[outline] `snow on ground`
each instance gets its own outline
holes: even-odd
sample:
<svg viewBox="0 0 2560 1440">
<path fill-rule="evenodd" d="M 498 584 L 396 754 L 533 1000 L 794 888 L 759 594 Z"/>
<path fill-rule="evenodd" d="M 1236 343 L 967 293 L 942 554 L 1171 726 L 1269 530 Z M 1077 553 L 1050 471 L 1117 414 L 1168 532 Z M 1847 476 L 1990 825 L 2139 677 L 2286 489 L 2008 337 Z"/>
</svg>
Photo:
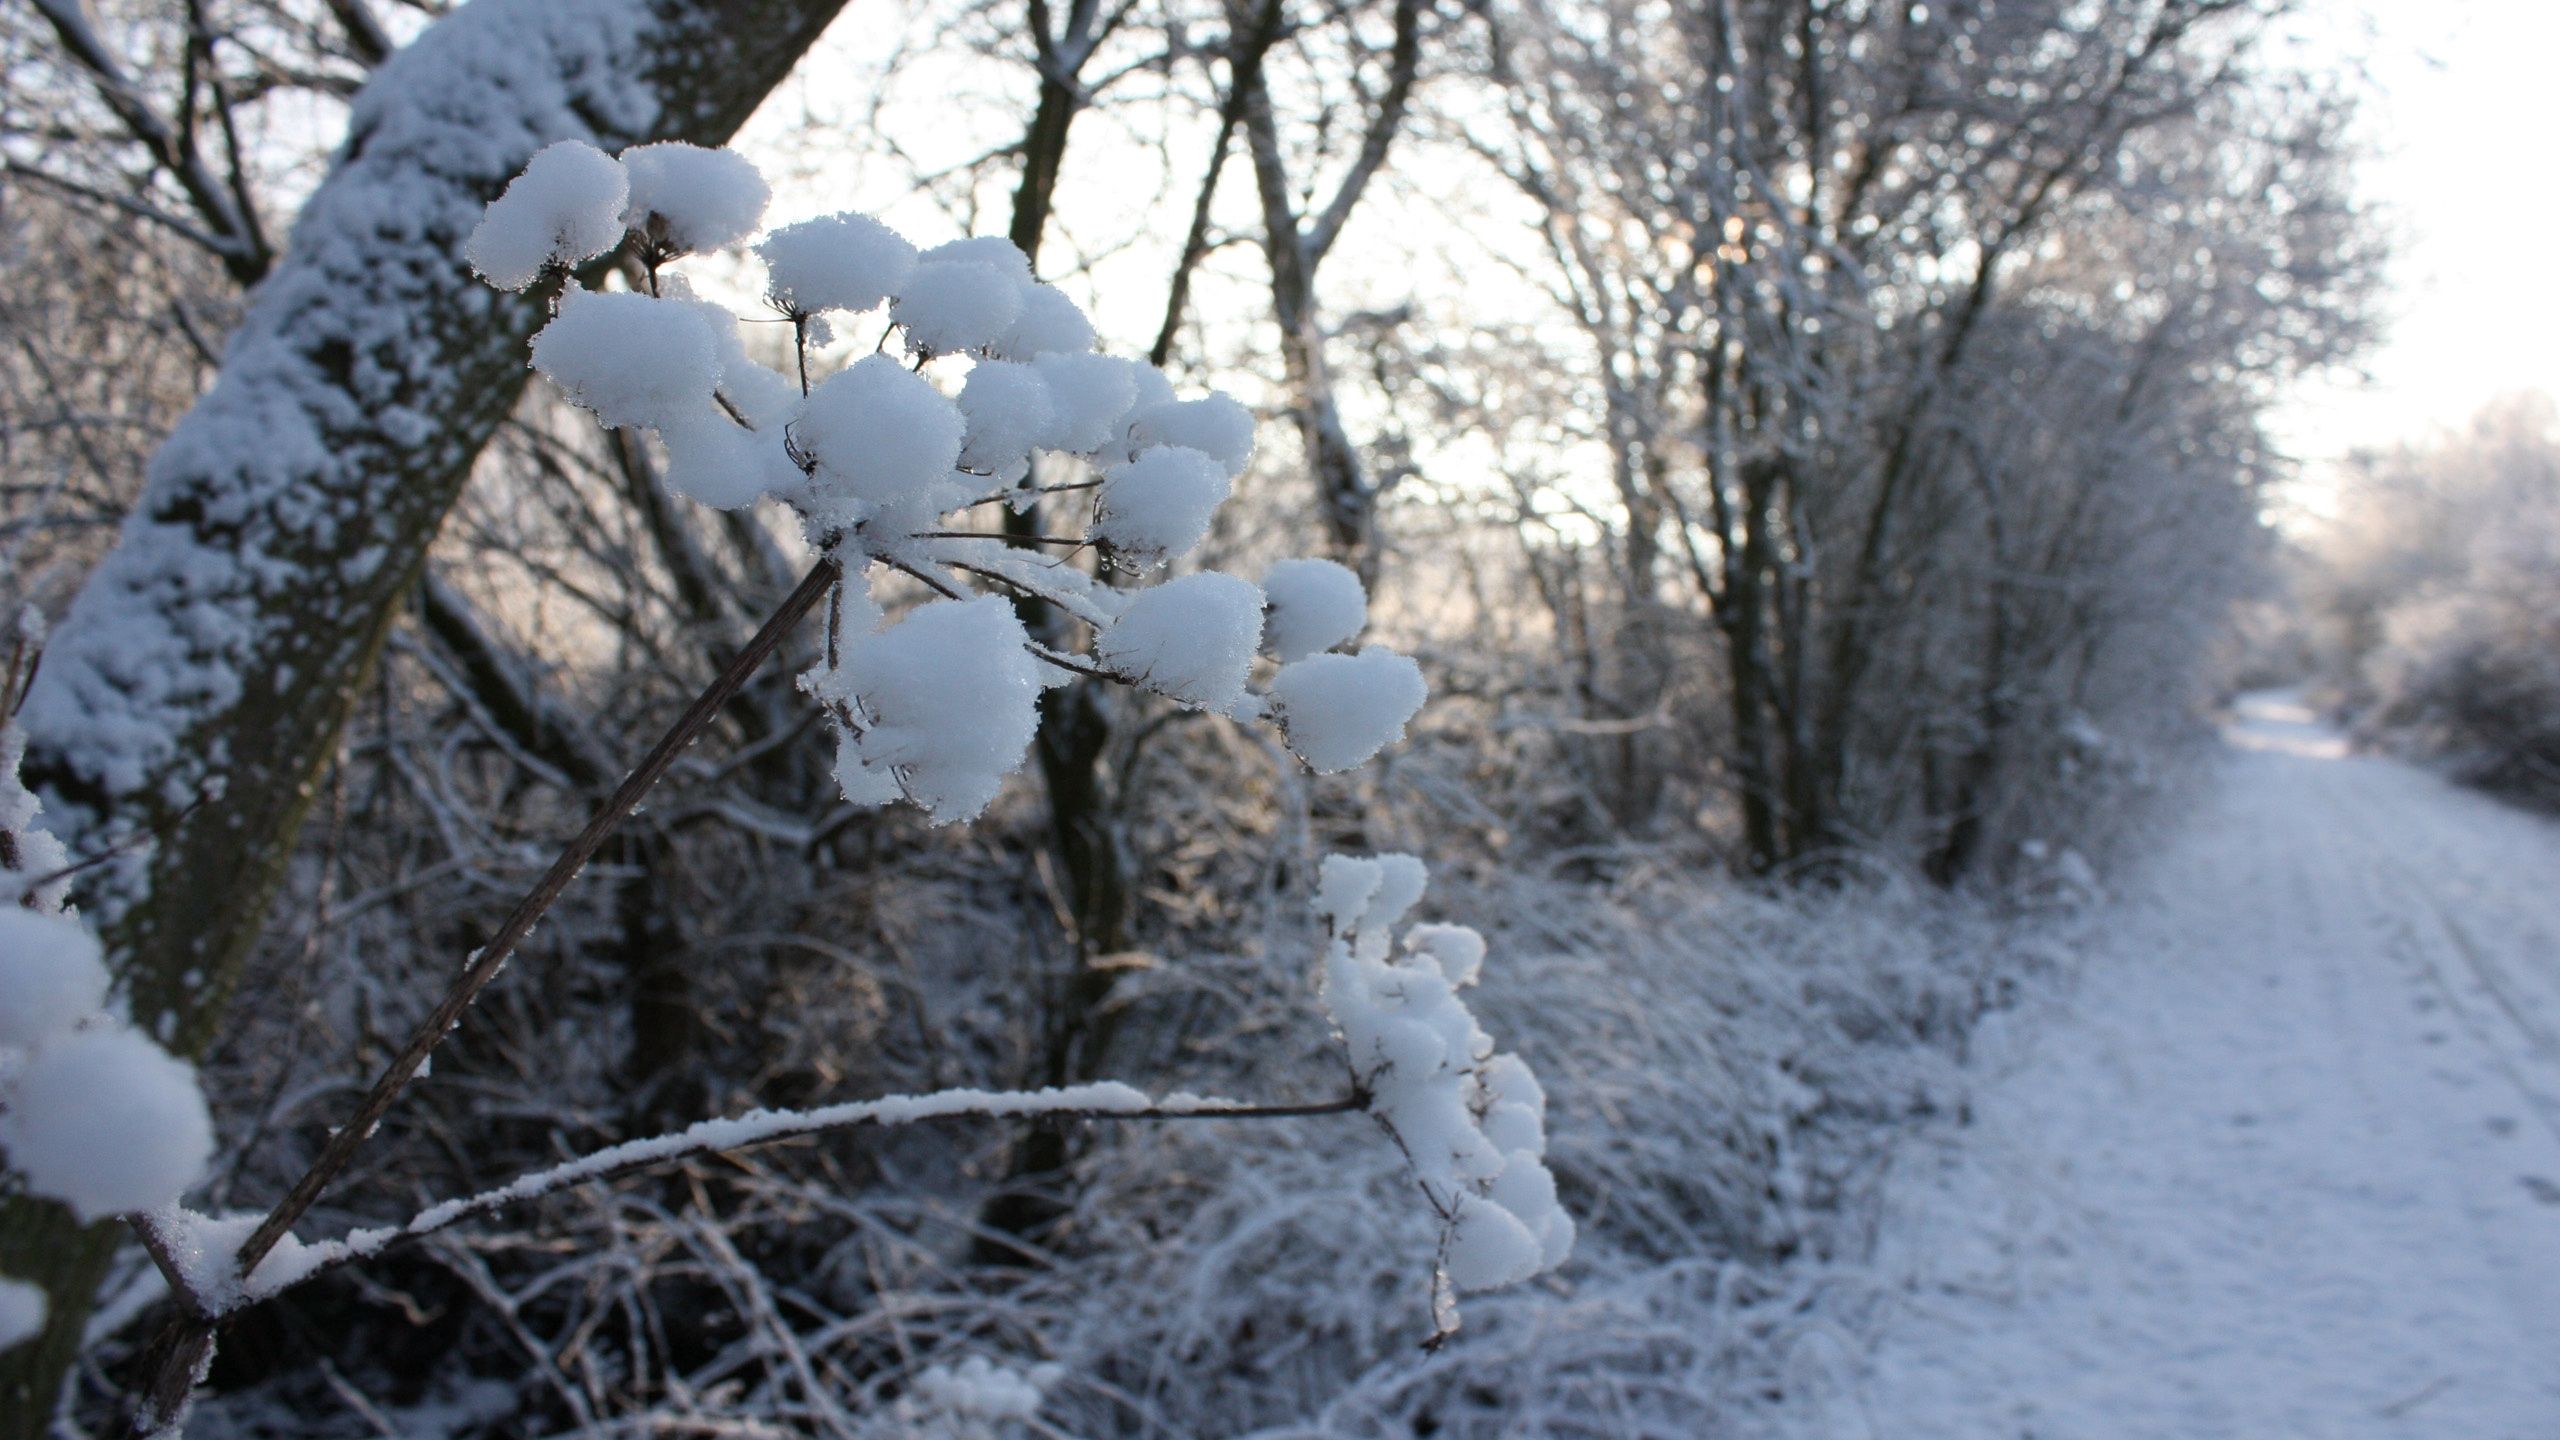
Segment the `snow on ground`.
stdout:
<svg viewBox="0 0 2560 1440">
<path fill-rule="evenodd" d="M 1824 1434 L 1887 1437 L 2456 1437 L 2531 1440 L 2560 1436 L 2560 870 L 2560 828 L 2387 759 L 2359 757 L 2284 696 L 2244 700 L 2216 792 L 2105 916 L 2076 991 L 2051 1014 L 2025 1016 L 1985 1040 L 2014 1053 L 1985 1081 L 1972 1122 L 1915 1143 L 1889 1188 L 1877 1264 L 1894 1290 L 1863 1376 L 1803 1397 Z"/>
</svg>

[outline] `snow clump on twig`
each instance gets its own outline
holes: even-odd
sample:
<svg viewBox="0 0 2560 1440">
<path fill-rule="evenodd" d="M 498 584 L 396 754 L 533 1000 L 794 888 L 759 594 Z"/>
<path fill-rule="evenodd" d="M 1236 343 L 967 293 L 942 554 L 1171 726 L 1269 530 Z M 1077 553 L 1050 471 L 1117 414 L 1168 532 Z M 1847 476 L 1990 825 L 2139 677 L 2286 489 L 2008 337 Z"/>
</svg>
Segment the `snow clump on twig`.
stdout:
<svg viewBox="0 0 2560 1440">
<path fill-rule="evenodd" d="M 201 1175 L 213 1148 L 213 1128 L 193 1069 L 108 1013 L 108 979 L 97 940 L 72 918 L 13 907 L 0 910 L 0 1151 L 26 1191 L 64 1203 L 85 1223 L 174 1203 Z"/>
<path fill-rule="evenodd" d="M 1546 1097 L 1527 1065 L 1516 1056 L 1498 1053 L 1459 995 L 1479 974 L 1486 947 L 1478 932 L 1456 925 L 1416 925 L 1403 932 L 1400 954 L 1396 929 L 1424 892 L 1428 871 L 1411 855 L 1370 857 L 1328 856 L 1320 871 L 1316 907 L 1330 933 L 1320 977 L 1320 997 L 1344 1040 L 1355 1076 L 1371 1097 L 1373 1113 L 1401 1147 L 1443 1231 L 1433 1311 L 1441 1334 L 1455 1330 L 1455 1294 L 1516 1284 L 1559 1266 L 1571 1251 L 1576 1225 L 1557 1201 L 1554 1181 L 1544 1162 Z"/>
<path fill-rule="evenodd" d="M 1271 592 L 1231 575 L 1187 574 L 1152 589 L 1122 589 L 1069 562 L 1082 553 L 1130 575 L 1169 568 L 1201 544 L 1254 454 L 1255 416 L 1227 395 L 1183 397 L 1154 365 L 1098 354 L 1093 323 L 1004 237 L 970 237 L 922 250 L 873 217 L 846 212 L 779 227 L 751 246 L 766 268 L 765 300 L 788 322 L 793 351 L 784 369 L 751 354 L 735 317 L 659 267 L 677 255 L 749 244 L 771 196 L 753 166 L 734 154 L 672 143 L 637 147 L 616 157 L 570 141 L 543 150 L 491 208 L 468 246 L 472 264 L 504 289 L 558 278 L 557 314 L 532 342 L 532 365 L 605 424 L 650 432 L 665 446 L 667 488 L 722 510 L 775 500 L 797 513 L 807 543 L 840 564 L 823 659 L 802 681 L 836 724 L 842 791 L 857 804 L 911 801 L 940 822 L 976 816 L 1023 761 L 1041 688 L 1087 677 L 1132 685 L 1192 707 L 1276 724 L 1294 752 L 1316 771 L 1348 770 L 1399 738 L 1426 695 L 1419 667 L 1379 646 L 1340 655 L 1367 623 L 1360 579 L 1331 561 L 1290 561 L 1271 568 Z M 815 374 L 841 319 L 879 312 L 901 343 Z M 646 290 L 587 291 L 572 270 L 627 243 L 645 268 Z M 1045 519 L 1029 550 L 990 524 L 1001 508 Z M 916 584 L 923 598 L 894 617 L 874 584 L 892 572 Z M 1066 618 L 1035 633 L 1012 609 L 1031 601 Z"/>
</svg>

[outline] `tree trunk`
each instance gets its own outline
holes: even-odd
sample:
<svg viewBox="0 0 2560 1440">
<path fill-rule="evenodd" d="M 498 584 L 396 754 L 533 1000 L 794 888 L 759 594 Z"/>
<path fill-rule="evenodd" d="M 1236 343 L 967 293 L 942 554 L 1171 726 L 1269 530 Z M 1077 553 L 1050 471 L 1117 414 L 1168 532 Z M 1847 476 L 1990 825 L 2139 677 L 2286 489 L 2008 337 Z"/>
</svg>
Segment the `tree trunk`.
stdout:
<svg viewBox="0 0 2560 1440">
<path fill-rule="evenodd" d="M 103 931 L 136 1023 L 185 1056 L 214 1038 L 347 710 L 474 459 L 525 383 L 525 340 L 545 317 L 541 300 L 490 291 L 457 258 L 484 205 L 542 144 L 576 135 L 610 149 L 663 137 L 722 143 L 790 69 L 843 0 L 482 0 L 439 22 L 383 66 L 354 104 L 348 139 L 229 345 L 219 379 L 154 458 L 139 505 L 62 626 L 24 716 L 32 737 L 29 772 L 75 854 L 143 833 L 157 841 L 91 873 L 84 901 Z M 0 1356 L 0 1438 L 43 1433 L 118 1233 L 112 1223 L 81 1228 L 57 1205 L 20 1199 L 0 1208 L 0 1270 L 42 1282 L 51 1303 L 45 1335 Z"/>
</svg>

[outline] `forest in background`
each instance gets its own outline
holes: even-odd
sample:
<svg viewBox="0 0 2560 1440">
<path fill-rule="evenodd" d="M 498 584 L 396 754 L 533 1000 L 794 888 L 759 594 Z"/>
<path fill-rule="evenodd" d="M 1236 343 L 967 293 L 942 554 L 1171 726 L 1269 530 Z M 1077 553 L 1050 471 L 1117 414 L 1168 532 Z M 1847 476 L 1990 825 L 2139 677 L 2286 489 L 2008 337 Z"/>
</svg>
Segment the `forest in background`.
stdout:
<svg viewBox="0 0 2560 1440">
<path fill-rule="evenodd" d="M 0 16 L 5 597 L 59 616 L 133 508 L 225 456 L 151 457 L 219 368 L 251 287 L 310 287 L 316 305 L 418 305 L 408 273 L 347 260 L 378 238 L 455 258 L 459 233 L 293 229 L 305 198 L 393 131 L 485 201 L 547 139 L 738 138 L 775 183 L 777 216 L 869 208 L 923 243 L 1002 233 L 1095 317 L 1107 344 L 1253 406 L 1262 447 L 1201 559 L 1255 573 L 1281 554 L 1327 553 L 1370 581 L 1376 630 L 1422 659 L 1433 694 L 1405 743 L 1365 771 L 1314 777 L 1256 732 L 1099 682 L 1052 690 L 1032 765 L 973 826 L 845 804 L 794 682 L 819 639 L 794 635 L 569 892 L 311 1222 L 334 1234 L 608 1143 L 759 1104 L 1124 1078 L 1150 1091 L 1321 1094 L 1336 1062 L 1306 994 L 1314 861 L 1329 849 L 1408 850 L 1434 866 L 1432 911 L 1488 931 L 1487 1021 L 1546 1078 L 1556 1178 L 1584 1240 L 1562 1277 L 1489 1299 L 1427 1360 L 1430 1238 L 1392 1152 L 1344 1117 L 1151 1129 L 976 1122 L 759 1149 L 542 1201 L 338 1273 L 232 1321 L 196 1434 L 900 1433 L 1012 1420 L 920 1410 L 972 1358 L 1035 1385 L 1034 1434 L 1703 1434 L 1783 1392 L 1788 1318 L 1844 1275 L 1893 1128 L 1957 1103 L 1966 1030 L 2022 970 L 2055 963 L 2041 929 L 2175 792 L 2229 671 L 2228 608 L 2276 583 L 2266 414 L 2288 380 L 2357 354 L 2380 251 L 2350 192 L 2344 83 L 2288 64 L 2282 3 L 2055 3 L 1048 3 L 635 5 L 690 46 L 639 65 L 654 119 L 544 98 L 599 58 L 530 47 L 484 59 L 521 114 L 440 115 L 395 60 L 441 6 L 35 3 Z M 807 556 L 792 527 L 670 499 L 652 446 L 587 422 L 522 365 L 533 309 L 421 317 L 422 356 L 314 350 L 349 398 L 408 366 L 435 407 L 341 414 L 349 550 L 305 556 L 316 585 L 273 625 L 292 674 L 225 718 L 223 799 L 150 777 L 86 838 L 154 835 L 155 899 L 109 939 L 137 1014 L 200 1063 L 222 1141 L 198 1210 L 262 1209 L 304 1170 L 354 1096 L 556 847 L 791 587 Z M 100 1425 L 148 1362 L 156 1272 L 107 1225 L 86 1232 L 107 1283 L 71 1408 Z M 2531 635 L 2529 550 L 2423 616 L 2376 566 L 2331 608 L 2362 635 Z M 76 812 L 79 736 L 33 723 L 29 777 Z M 2431 672 L 2488 655 L 2363 666 L 2378 701 L 2424 706 Z M 419 559 L 340 586 L 356 548 L 386 538 Z M 756 294 L 751 263 L 704 260 L 700 284 Z M 240 524 L 158 502 L 162 523 Z"/>
</svg>

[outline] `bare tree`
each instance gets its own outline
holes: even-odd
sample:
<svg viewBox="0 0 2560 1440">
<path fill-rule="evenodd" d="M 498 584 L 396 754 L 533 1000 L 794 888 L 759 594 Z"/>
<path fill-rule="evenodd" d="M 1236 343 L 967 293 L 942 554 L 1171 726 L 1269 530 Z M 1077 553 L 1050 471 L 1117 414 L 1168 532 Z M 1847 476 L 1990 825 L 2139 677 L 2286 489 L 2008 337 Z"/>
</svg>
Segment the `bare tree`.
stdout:
<svg viewBox="0 0 2560 1440">
<path fill-rule="evenodd" d="M 1279 331 L 1292 412 L 1335 554 L 1356 566 L 1368 565 L 1378 486 L 1342 422 L 1316 287 L 1318 273 L 1403 129 L 1420 70 L 1427 23 L 1438 18 L 1427 0 L 1393 0 L 1390 37 L 1374 78 L 1365 77 L 1356 60 L 1342 69 L 1362 116 L 1348 154 L 1339 161 L 1330 193 L 1317 200 L 1312 175 L 1296 175 L 1282 137 L 1268 69 L 1259 63 L 1238 67 L 1237 90 L 1262 220 L 1262 242 L 1270 273 L 1272 313 Z M 1230 5 L 1230 29 L 1243 33 L 1256 26 L 1252 4 Z M 1355 25 L 1343 25 L 1338 34 L 1355 48 L 1362 44 Z"/>
<path fill-rule="evenodd" d="M 1672 556 L 1722 638 L 1725 707 L 1715 748 L 1728 758 L 1745 863 L 1761 868 L 1846 843 L 1908 845 L 1950 879 L 1975 861 L 1994 774 L 2011 774 L 2012 707 L 2035 685 L 2017 665 L 2018 487 L 1985 470 L 1984 415 L 2055 426 L 2035 404 L 1993 404 L 2044 365 L 2035 348 L 2123 344 L 2122 420 L 2151 445 L 2172 444 L 2157 424 L 2236 366 L 2322 364 L 2355 337 L 2348 303 L 2363 272 L 2343 250 L 2332 173 L 2297 161 L 2338 149 L 2333 117 L 2252 129 L 2229 104 L 2252 87 L 2262 6 L 2167 0 L 2097 13 L 2058 6 L 1884 7 L 1721 3 L 1686 12 L 1661 30 L 1605 3 L 1568 17 L 1516 16 L 1503 30 L 1514 126 L 1477 143 L 1540 207 L 1560 293 L 1599 370 L 1628 594 L 1639 603 Z M 2068 236 L 2074 246 L 2264 173 L 2281 158 L 2308 197 L 2284 210 L 2228 200 L 2212 214 L 2276 218 L 2212 244 L 2277 280 L 2270 303 L 2231 306 L 2227 269 L 2151 276 L 2144 266 L 2167 250 L 2114 254 L 2109 284 L 2184 287 L 2161 299 L 2173 317 L 2225 316 L 2219 328 L 2174 321 L 2150 339 L 2099 323 L 2039 255 Z M 2157 162 L 2210 133 L 2229 171 Z M 2123 482 L 2083 460 L 2066 482 L 2094 493 Z M 1974 676 L 1971 699 L 1949 699 L 1948 665 Z M 2255 473 L 2242 463 L 2217 482 L 2247 490 Z"/>
</svg>

